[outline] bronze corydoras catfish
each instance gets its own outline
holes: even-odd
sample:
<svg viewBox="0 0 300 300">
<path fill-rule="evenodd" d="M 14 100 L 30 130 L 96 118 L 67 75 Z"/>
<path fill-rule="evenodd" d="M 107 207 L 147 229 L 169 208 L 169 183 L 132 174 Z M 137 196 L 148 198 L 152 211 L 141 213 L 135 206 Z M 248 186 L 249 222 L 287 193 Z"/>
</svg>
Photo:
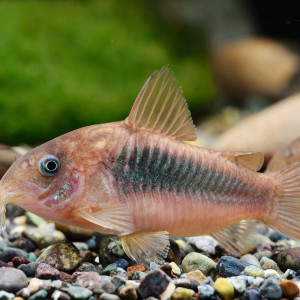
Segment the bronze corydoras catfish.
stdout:
<svg viewBox="0 0 300 300">
<path fill-rule="evenodd" d="M 185 143 L 196 139 L 196 132 L 180 88 L 168 67 L 164 67 L 149 78 L 141 90 L 127 119 L 120 122 L 90 126 L 76 130 L 56 138 L 34 149 L 16 161 L 1 180 L 0 193 L 2 212 L 6 203 L 14 203 L 47 219 L 104 233 L 117 235 L 121 237 L 123 247 L 128 256 L 139 263 L 148 264 L 152 261 L 161 263 L 167 254 L 169 242 L 168 236 L 190 236 L 210 233 L 223 245 L 235 253 L 240 253 L 248 247 L 248 220 L 258 220 L 295 238 L 300 238 L 300 210 L 299 206 L 300 190 L 300 175 L 299 164 L 270 174 L 261 174 L 256 172 L 263 163 L 262 153 L 252 152 L 219 152 L 196 147 Z"/>
</svg>

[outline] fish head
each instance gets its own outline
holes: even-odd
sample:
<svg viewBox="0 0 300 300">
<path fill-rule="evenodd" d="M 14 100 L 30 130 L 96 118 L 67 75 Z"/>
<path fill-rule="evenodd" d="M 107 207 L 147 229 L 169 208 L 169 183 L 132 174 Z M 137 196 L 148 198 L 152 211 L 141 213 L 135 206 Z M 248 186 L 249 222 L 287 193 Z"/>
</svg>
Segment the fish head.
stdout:
<svg viewBox="0 0 300 300">
<path fill-rule="evenodd" d="M 68 223 L 68 219 L 75 217 L 72 213 L 75 206 L 79 206 L 80 200 L 84 200 L 85 188 L 85 180 L 89 167 L 95 165 L 102 160 L 106 151 L 107 141 L 110 134 L 113 128 L 99 125 L 95 125 L 76 130 L 56 138 L 32 150 L 16 160 L 0 181 L 0 211 L 1 215 L 0 219 L 3 228 L 5 213 L 5 205 L 9 203 L 19 206 L 49 220 Z"/>
</svg>

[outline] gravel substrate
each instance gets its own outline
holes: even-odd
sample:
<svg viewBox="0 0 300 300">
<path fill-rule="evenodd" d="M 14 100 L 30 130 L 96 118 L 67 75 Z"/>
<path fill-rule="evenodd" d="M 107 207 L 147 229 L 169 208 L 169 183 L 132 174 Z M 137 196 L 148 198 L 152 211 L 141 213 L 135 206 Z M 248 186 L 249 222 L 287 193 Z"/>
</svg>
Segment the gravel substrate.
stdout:
<svg viewBox="0 0 300 300">
<path fill-rule="evenodd" d="M 148 271 L 142 265 L 137 265 L 126 256 L 117 237 L 82 231 L 71 232 L 62 226 L 57 227 L 36 216 L 13 207 L 9 207 L 7 225 L 4 237 L 0 241 L 0 299 L 30 300 L 49 299 L 57 300 L 80 299 L 122 300 L 141 299 L 222 299 L 226 300 L 235 299 L 292 299 L 298 297 L 300 285 L 300 243 L 273 231 L 262 225 L 257 225 L 257 246 L 251 254 L 247 254 L 239 258 L 233 257 L 212 238 L 207 236 L 171 240 L 171 248 L 165 264 L 160 266 L 152 262 Z"/>
</svg>

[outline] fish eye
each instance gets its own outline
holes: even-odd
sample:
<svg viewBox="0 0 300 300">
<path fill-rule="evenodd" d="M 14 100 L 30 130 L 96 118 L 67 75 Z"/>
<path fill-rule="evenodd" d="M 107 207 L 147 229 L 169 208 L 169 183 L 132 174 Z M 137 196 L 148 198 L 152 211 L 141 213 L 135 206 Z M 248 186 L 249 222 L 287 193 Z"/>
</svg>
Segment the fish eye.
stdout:
<svg viewBox="0 0 300 300">
<path fill-rule="evenodd" d="M 61 166 L 61 162 L 60 161 L 57 157 L 53 156 L 46 156 L 40 160 L 40 170 L 42 174 L 48 176 L 52 176 L 56 175 L 59 171 Z"/>
</svg>

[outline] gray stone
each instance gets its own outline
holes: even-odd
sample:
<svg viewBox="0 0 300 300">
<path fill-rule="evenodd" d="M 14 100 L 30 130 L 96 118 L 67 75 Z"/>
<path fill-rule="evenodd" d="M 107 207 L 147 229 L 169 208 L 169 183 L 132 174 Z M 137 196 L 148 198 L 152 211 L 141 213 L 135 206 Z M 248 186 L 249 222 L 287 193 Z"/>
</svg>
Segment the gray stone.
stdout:
<svg viewBox="0 0 300 300">
<path fill-rule="evenodd" d="M 4 249 L 2 253 L 0 253 L 0 260 L 7 263 L 8 262 L 12 261 L 12 259 L 16 256 L 23 257 L 21 258 L 26 258 L 27 254 L 28 253 L 22 250 L 17 248 L 8 247 Z"/>
<path fill-rule="evenodd" d="M 10 300 L 14 298 L 16 296 L 12 293 L 9 293 L 5 291 L 0 291 L 0 300 Z"/>
<path fill-rule="evenodd" d="M 209 254 L 215 254 L 215 248 L 218 244 L 218 243 L 215 239 L 210 236 L 206 235 L 203 236 L 191 237 L 186 238 L 188 239 L 187 240 L 190 244 L 194 245 L 197 249 L 203 252 L 205 252 Z"/>
<path fill-rule="evenodd" d="M 9 292 L 15 293 L 17 292 L 28 285 L 28 280 L 24 273 L 20 270 L 14 268 L 6 267 L 1 267 L 0 270 L 0 290 L 3 290 Z"/>
<path fill-rule="evenodd" d="M 102 300 L 120 300 L 120 297 L 119 296 L 107 293 L 102 293 L 99 299 Z"/>
<path fill-rule="evenodd" d="M 96 272 L 100 274 L 102 270 L 101 264 L 99 267 L 99 265 L 95 265 L 89 262 L 83 262 L 79 264 L 75 271 L 78 272 Z"/>
<path fill-rule="evenodd" d="M 67 293 L 57 290 L 55 290 L 51 296 L 52 299 L 55 300 L 70 300 L 71 298 Z"/>
<path fill-rule="evenodd" d="M 19 269 L 23 271 L 24 272 L 26 276 L 30 277 L 34 277 L 35 275 L 35 273 L 39 265 L 39 263 L 34 262 L 32 263 L 19 265 L 17 269 Z"/>
<path fill-rule="evenodd" d="M 253 255 L 249 254 L 246 254 L 244 255 L 239 259 L 250 264 L 254 265 L 258 267 L 261 267 L 261 265 L 258 259 Z"/>
<path fill-rule="evenodd" d="M 127 281 L 123 278 L 119 276 L 113 276 L 111 280 L 112 283 L 115 287 L 117 289 L 121 286 L 125 284 L 126 282 Z"/>
<path fill-rule="evenodd" d="M 222 256 L 217 265 L 216 268 L 217 273 L 221 276 L 224 277 L 238 276 L 244 271 L 245 267 L 249 266 L 250 264 L 230 256 Z"/>
<path fill-rule="evenodd" d="M 246 300 L 262 300 L 262 297 L 260 293 L 255 289 L 250 289 L 246 291 L 243 295 L 243 299 Z"/>
<path fill-rule="evenodd" d="M 214 288 L 210 285 L 204 284 L 206 285 L 202 285 L 198 286 L 198 292 L 203 300 L 208 299 L 210 299 L 211 295 L 212 297 L 214 293 Z"/>
<path fill-rule="evenodd" d="M 43 289 L 39 291 L 34 294 L 27 299 L 29 300 L 42 300 L 46 298 L 48 292 L 45 290 Z"/>
<path fill-rule="evenodd" d="M 77 299 L 85 299 L 93 295 L 92 291 L 88 290 L 88 289 L 81 286 L 75 285 L 71 285 L 70 287 L 66 289 L 67 292 L 72 298 Z"/>
<path fill-rule="evenodd" d="M 282 291 L 278 284 L 275 280 L 271 279 L 266 279 L 260 288 L 259 291 L 261 295 L 267 298 L 274 299 L 280 299 L 282 296 Z"/>
<path fill-rule="evenodd" d="M 215 272 L 216 268 L 216 264 L 213 260 L 206 256 L 196 252 L 191 252 L 183 259 L 182 264 L 182 269 L 184 273 L 188 273 L 188 272 L 196 270 L 200 270 L 205 276 L 213 276 Z"/>
</svg>

